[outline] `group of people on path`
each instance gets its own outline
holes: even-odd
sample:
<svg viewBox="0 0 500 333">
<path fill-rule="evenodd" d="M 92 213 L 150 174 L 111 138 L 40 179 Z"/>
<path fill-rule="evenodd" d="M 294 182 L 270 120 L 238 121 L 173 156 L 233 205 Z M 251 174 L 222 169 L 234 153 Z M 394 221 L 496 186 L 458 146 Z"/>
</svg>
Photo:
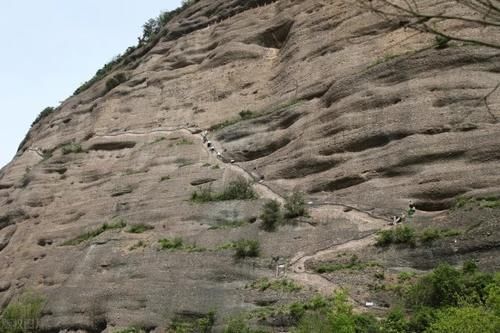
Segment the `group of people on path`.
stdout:
<svg viewBox="0 0 500 333">
<path fill-rule="evenodd" d="M 409 207 L 406 213 L 407 214 L 403 213 L 400 215 L 399 216 L 395 215 L 392 217 L 392 221 L 388 224 L 391 225 L 396 225 L 402 223 L 408 219 L 406 218 L 412 218 L 416 211 L 416 205 L 410 199 L 409 206 Z"/>
<path fill-rule="evenodd" d="M 202 137 L 203 143 L 207 145 L 208 150 L 215 154 L 218 159 L 224 162 L 226 162 L 225 161 L 221 153 L 222 152 L 217 151 L 215 147 L 212 142 L 208 140 L 208 131 L 206 130 L 204 130 L 201 135 Z M 235 161 L 233 160 L 228 161 L 231 163 L 235 163 Z"/>
</svg>

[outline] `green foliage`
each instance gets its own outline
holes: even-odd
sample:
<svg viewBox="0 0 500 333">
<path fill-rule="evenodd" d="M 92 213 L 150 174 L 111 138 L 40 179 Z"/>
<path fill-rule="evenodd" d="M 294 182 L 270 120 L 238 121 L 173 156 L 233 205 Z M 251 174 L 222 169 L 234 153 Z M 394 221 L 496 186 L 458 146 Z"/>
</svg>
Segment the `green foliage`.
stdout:
<svg viewBox="0 0 500 333">
<path fill-rule="evenodd" d="M 191 201 L 198 203 L 202 203 L 206 202 L 215 201 L 214 198 L 212 190 L 210 186 L 204 186 L 206 187 L 202 187 L 198 190 L 194 191 L 191 195 Z"/>
<path fill-rule="evenodd" d="M 416 245 L 416 240 L 417 238 L 414 229 L 410 227 L 405 225 L 406 226 L 398 226 L 392 229 L 384 230 L 378 232 L 376 241 L 375 245 L 383 247 L 387 246 L 391 244 L 404 244 L 412 246 Z"/>
<path fill-rule="evenodd" d="M 79 153 L 83 152 L 82 146 L 80 144 L 74 143 L 70 143 L 63 145 L 61 148 L 62 154 L 65 155 L 73 153 Z"/>
<path fill-rule="evenodd" d="M 282 219 L 282 215 L 280 207 L 281 206 L 279 202 L 275 200 L 269 200 L 264 204 L 262 213 L 260 217 L 262 220 L 262 228 L 267 231 L 274 231 L 279 223 L 281 223 Z"/>
<path fill-rule="evenodd" d="M 218 221 L 217 225 L 214 225 L 209 228 L 209 230 L 222 229 L 224 229 L 237 228 L 245 225 L 248 224 L 248 221 L 235 219 L 234 220 L 228 219 L 218 219 Z"/>
<path fill-rule="evenodd" d="M 209 313 L 199 318 L 191 319 L 193 318 L 188 319 L 178 318 L 174 319 L 167 331 L 169 333 L 208 333 L 212 332 L 212 328 L 215 322 L 215 312 L 209 312 Z"/>
<path fill-rule="evenodd" d="M 160 248 L 160 250 L 169 250 L 173 251 L 177 250 L 181 250 L 189 252 L 202 252 L 206 250 L 206 249 L 196 246 L 196 244 L 185 244 L 182 238 L 178 237 L 177 237 L 173 239 L 167 239 L 165 238 L 158 241 Z"/>
<path fill-rule="evenodd" d="M 298 324 L 296 329 L 292 333 L 323 333 L 323 332 L 327 333 L 332 332 L 331 327 L 329 322 L 325 320 L 325 316 L 320 313 L 312 312 L 314 313 L 309 313 L 305 314 Z"/>
<path fill-rule="evenodd" d="M 177 15 L 194 3 L 198 2 L 200 0 L 187 0 L 189 1 L 184 1 L 182 6 L 171 11 L 167 11 L 163 12 L 156 18 L 149 19 L 143 26 L 142 36 L 138 38 L 138 42 L 137 46 L 129 46 L 123 55 L 120 54 L 114 57 L 111 61 L 107 63 L 100 69 L 96 73 L 92 78 L 84 83 L 78 88 L 75 90 L 74 95 L 76 95 L 83 92 L 112 72 L 121 66 L 129 64 L 145 54 L 154 45 L 154 41 L 159 40 L 161 29 Z M 113 86 L 117 82 L 112 82 L 109 87 Z M 107 92 L 113 88 L 108 89 L 108 84 L 106 84 L 107 88 Z"/>
<path fill-rule="evenodd" d="M 163 176 L 160 178 L 160 182 L 164 182 L 164 181 L 172 179 L 171 178 L 171 177 L 167 175 L 168 176 Z"/>
<path fill-rule="evenodd" d="M 267 278 L 263 278 L 253 282 L 249 285 L 247 287 L 252 289 L 256 289 L 260 291 L 264 291 L 269 290 L 285 292 L 295 292 L 299 291 L 303 288 L 296 284 L 291 280 L 287 279 L 275 279 L 271 280 Z"/>
<path fill-rule="evenodd" d="M 435 38 L 436 45 L 436 49 L 442 49 L 448 47 L 448 44 L 450 40 L 451 39 L 445 36 L 440 35 L 436 35 Z"/>
<path fill-rule="evenodd" d="M 500 332 L 500 317 L 489 310 L 479 306 L 466 306 L 459 308 L 446 308 L 438 312 L 436 319 L 425 332 L 428 333 L 474 333 L 478 332 L 485 333 L 496 333 Z"/>
<path fill-rule="evenodd" d="M 5 333 L 36 333 L 40 331 L 39 326 L 43 307 L 45 306 L 45 301 L 43 297 L 37 294 L 31 293 L 26 293 L 19 297 L 18 299 L 11 302 L 9 304 L 0 316 L 0 332 Z"/>
<path fill-rule="evenodd" d="M 382 321 L 381 328 L 382 332 L 387 333 L 403 333 L 407 332 L 408 324 L 407 320 L 405 319 L 405 315 L 402 309 L 396 308 L 391 311 L 383 322 Z"/>
<path fill-rule="evenodd" d="M 418 237 L 420 241 L 421 242 L 425 244 L 429 244 L 436 240 L 443 238 L 456 236 L 461 235 L 461 232 L 457 230 L 448 229 L 444 229 L 426 228 Z"/>
<path fill-rule="evenodd" d="M 463 209 L 469 210 L 473 207 L 484 208 L 489 208 L 491 209 L 500 208 L 500 197 L 486 197 L 482 198 L 462 197 L 458 197 L 455 201 L 454 210 Z"/>
<path fill-rule="evenodd" d="M 106 92 L 108 92 L 122 83 L 128 80 L 125 74 L 123 73 L 118 73 L 106 81 Z"/>
<path fill-rule="evenodd" d="M 232 181 L 223 188 L 222 192 L 216 193 L 212 192 L 211 187 L 203 187 L 199 190 L 192 193 L 191 197 L 191 201 L 199 203 L 215 201 L 242 200 L 250 200 L 258 198 L 256 194 L 252 187 L 251 183 L 240 177 L 239 179 Z"/>
<path fill-rule="evenodd" d="M 127 328 L 115 331 L 112 333 L 145 333 L 145 330 L 144 330 L 140 328 L 132 327 L 128 327 L 130 328 Z"/>
<path fill-rule="evenodd" d="M 253 240 L 241 239 L 234 243 L 234 248 L 235 252 L 234 254 L 235 258 L 240 259 L 246 258 L 249 257 L 257 257 L 259 256 L 260 248 L 259 242 L 257 240 Z"/>
<path fill-rule="evenodd" d="M 47 107 L 43 110 L 42 110 L 35 120 L 33 122 L 31 125 L 32 128 L 34 126 L 43 120 L 45 118 L 51 114 L 54 113 L 55 109 L 54 107 Z"/>
<path fill-rule="evenodd" d="M 284 214 L 285 218 L 294 218 L 307 215 L 307 211 L 304 197 L 303 193 L 295 191 L 291 195 L 286 198 L 286 201 L 284 206 L 285 212 Z"/>
<path fill-rule="evenodd" d="M 160 247 L 160 249 L 165 250 L 171 250 L 182 249 L 184 246 L 183 239 L 178 237 L 177 237 L 173 239 L 166 239 L 166 238 L 158 240 Z"/>
<path fill-rule="evenodd" d="M 126 222 L 120 217 L 115 217 L 110 224 L 106 223 L 102 224 L 99 228 L 95 229 L 80 235 L 73 239 L 67 241 L 62 244 L 64 246 L 71 246 L 78 245 L 86 241 L 94 238 L 107 231 L 111 230 L 122 229 L 126 226 Z"/>
<path fill-rule="evenodd" d="M 135 224 L 130 226 L 126 231 L 130 233 L 134 233 L 138 234 L 154 229 L 154 227 L 150 225 L 144 224 L 140 223 L 142 224 Z"/>
<path fill-rule="evenodd" d="M 248 119 L 252 119 L 255 115 L 254 112 L 253 112 L 249 110 L 243 110 L 239 112 L 239 114 L 240 118 L 244 120 Z"/>
<path fill-rule="evenodd" d="M 464 303 L 475 304 L 485 304 L 489 295 L 488 291 L 495 286 L 500 286 L 491 274 L 483 273 L 473 270 L 468 269 L 460 271 L 446 264 L 442 264 L 435 269 L 432 273 L 421 278 L 416 284 L 411 287 L 406 296 L 406 301 L 409 306 L 416 308 L 423 306 L 431 307 L 435 308 L 449 306 L 458 306 Z"/>
</svg>

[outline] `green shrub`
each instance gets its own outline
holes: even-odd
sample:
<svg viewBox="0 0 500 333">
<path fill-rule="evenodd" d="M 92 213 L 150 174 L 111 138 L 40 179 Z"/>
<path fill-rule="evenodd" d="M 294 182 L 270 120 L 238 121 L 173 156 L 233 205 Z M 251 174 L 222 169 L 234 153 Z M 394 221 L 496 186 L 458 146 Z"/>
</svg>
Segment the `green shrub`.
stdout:
<svg viewBox="0 0 500 333">
<path fill-rule="evenodd" d="M 430 244 L 436 240 L 443 238 L 455 236 L 457 236 L 461 234 L 461 232 L 456 230 L 446 229 L 444 229 L 426 228 L 418 237 L 421 242 L 425 244 Z"/>
<path fill-rule="evenodd" d="M 160 178 L 160 182 L 164 182 L 164 181 L 172 179 L 171 178 L 171 177 L 167 175 L 168 176 L 163 176 Z"/>
<path fill-rule="evenodd" d="M 217 195 L 216 199 L 220 201 L 229 200 L 245 200 L 256 199 L 257 196 L 252 187 L 252 184 L 243 178 L 238 179 L 230 182 L 224 189 L 221 193 Z"/>
<path fill-rule="evenodd" d="M 460 308 L 453 307 L 444 309 L 438 312 L 436 319 L 425 332 L 428 333 L 473 333 L 477 332 L 486 333 L 496 333 L 500 332 L 500 317 L 496 315 L 492 312 L 482 307 L 476 306 L 465 306 Z"/>
<path fill-rule="evenodd" d="M 42 110 L 35 120 L 33 122 L 31 125 L 31 127 L 35 126 L 37 124 L 45 118 L 51 114 L 54 113 L 55 109 L 54 107 L 47 107 L 43 110 Z"/>
<path fill-rule="evenodd" d="M 191 195 L 191 201 L 199 203 L 214 201 L 213 194 L 212 190 L 210 186 L 205 186 L 207 187 L 202 187 L 198 190 L 194 191 Z"/>
<path fill-rule="evenodd" d="M 252 119 L 255 115 L 252 111 L 248 110 L 243 110 L 239 112 L 239 116 L 244 120 L 248 119 Z"/>
<path fill-rule="evenodd" d="M 126 231 L 130 233 L 134 233 L 139 234 L 144 232 L 150 230 L 154 229 L 154 227 L 150 225 L 144 224 L 134 224 L 136 225 L 131 225 Z"/>
<path fill-rule="evenodd" d="M 386 230 L 382 230 L 377 233 L 377 237 L 375 245 L 383 247 L 393 244 L 404 244 L 412 246 L 415 246 L 417 238 L 416 234 L 413 228 L 406 226 L 398 226 L 392 229 Z"/>
<path fill-rule="evenodd" d="M 160 239 L 158 242 L 160 246 L 160 250 L 181 250 L 189 252 L 201 252 L 206 250 L 206 249 L 199 247 L 195 245 L 185 244 L 182 238 L 178 237 L 177 237 L 173 239 Z"/>
<path fill-rule="evenodd" d="M 450 38 L 444 36 L 438 35 L 436 35 L 435 38 L 436 45 L 436 49 L 442 49 L 448 47 L 448 43 L 450 42 Z"/>
<path fill-rule="evenodd" d="M 80 144 L 74 143 L 70 143 L 62 146 L 61 150 L 63 155 L 65 155 L 73 153 L 79 153 L 83 152 L 82 146 Z"/>
<path fill-rule="evenodd" d="M 127 328 L 115 331 L 112 333 L 145 333 L 145 330 L 144 330 L 140 328 L 131 327 Z"/>
<path fill-rule="evenodd" d="M 249 200 L 258 198 L 256 194 L 252 187 L 251 183 L 240 177 L 239 179 L 232 181 L 223 188 L 222 192 L 216 193 L 213 192 L 210 186 L 202 188 L 192 193 L 191 197 L 191 201 L 200 203 L 214 201 L 244 200 Z"/>
<path fill-rule="evenodd" d="M 158 241 L 160 245 L 160 249 L 164 250 L 166 249 L 170 250 L 181 249 L 184 247 L 183 239 L 178 237 L 177 237 L 173 239 L 172 240 L 164 238 L 165 239 L 161 239 Z"/>
<path fill-rule="evenodd" d="M 264 204 L 262 213 L 260 217 L 262 220 L 262 228 L 267 231 L 274 231 L 279 223 L 281 222 L 282 216 L 280 206 L 281 206 L 279 202 L 275 200 L 270 200 Z"/>
<path fill-rule="evenodd" d="M 307 215 L 307 213 L 304 196 L 301 192 L 293 192 L 292 195 L 288 196 L 284 206 L 285 212 L 284 214 L 285 218 L 294 218 Z"/>
<path fill-rule="evenodd" d="M 125 74 L 123 73 L 118 73 L 106 81 L 106 92 L 108 92 L 124 82 L 127 81 L 127 78 Z"/>
<path fill-rule="evenodd" d="M 260 291 L 272 290 L 276 291 L 287 292 L 295 292 L 299 291 L 303 288 L 296 284 L 291 280 L 287 279 L 277 279 L 271 280 L 267 278 L 263 278 L 253 282 L 249 285 L 247 287 L 252 289 L 256 289 Z"/>
<path fill-rule="evenodd" d="M 401 227 L 397 227 L 393 229 L 394 233 L 394 237 L 393 242 L 396 244 L 402 244 L 415 245 L 416 239 L 416 235 L 414 229 L 406 225 Z"/>
<path fill-rule="evenodd" d="M 260 249 L 259 242 L 256 240 L 249 240 L 243 239 L 234 243 L 234 248 L 235 252 L 234 256 L 238 259 L 240 259 L 250 257 L 258 257 L 259 255 Z"/>
<path fill-rule="evenodd" d="M 126 222 L 121 218 L 115 217 L 110 224 L 106 223 L 102 224 L 99 228 L 90 231 L 80 235 L 73 239 L 67 241 L 62 244 L 64 246 L 69 246 L 78 245 L 88 240 L 92 239 L 109 230 L 121 229 L 126 226 Z"/>
<path fill-rule="evenodd" d="M 377 231 L 377 236 L 375 245 L 378 246 L 383 247 L 388 246 L 393 243 L 394 239 L 392 230 L 382 230 L 378 232 Z"/>
<path fill-rule="evenodd" d="M 191 318 L 187 319 L 181 318 L 176 318 L 171 322 L 170 329 L 166 332 L 179 333 L 208 333 L 212 332 L 212 328 L 215 322 L 215 312 L 209 312 L 208 314 L 204 315 L 199 318 Z"/>
<path fill-rule="evenodd" d="M 5 333 L 35 333 L 40 331 L 39 326 L 43 308 L 45 304 L 45 300 L 42 296 L 32 293 L 25 293 L 16 300 L 10 302 L 3 312 L 0 317 L 0 332 Z"/>
</svg>

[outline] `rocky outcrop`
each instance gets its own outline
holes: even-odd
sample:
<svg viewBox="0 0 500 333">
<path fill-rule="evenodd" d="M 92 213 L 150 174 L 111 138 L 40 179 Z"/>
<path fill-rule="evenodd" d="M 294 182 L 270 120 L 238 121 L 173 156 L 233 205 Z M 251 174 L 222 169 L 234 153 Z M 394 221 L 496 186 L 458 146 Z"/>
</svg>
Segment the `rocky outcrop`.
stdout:
<svg viewBox="0 0 500 333">
<path fill-rule="evenodd" d="M 498 197 L 500 191 L 499 142 L 500 93 L 493 90 L 500 80 L 500 55 L 497 50 L 461 44 L 438 50 L 433 38 L 388 22 L 343 0 L 319 1 L 201 1 L 172 19 L 155 43 L 137 51 L 136 60 L 119 68 L 129 79 L 107 93 L 104 79 L 83 92 L 67 99 L 57 110 L 37 123 L 31 130 L 14 160 L 0 171 L 0 308 L 24 290 L 39 290 L 48 300 L 42 323 L 49 333 L 67 330 L 94 332 L 135 325 L 158 331 L 175 318 L 217 312 L 217 325 L 235 313 L 254 310 L 267 303 L 257 291 L 244 287 L 254 280 L 275 275 L 275 259 L 290 261 L 332 246 L 371 236 L 386 225 L 389 215 L 402 213 L 410 199 L 416 203 L 422 225 L 460 220 L 446 213 L 458 196 Z M 480 235 L 490 233 L 487 242 L 464 236 L 458 247 L 448 243 L 436 244 L 437 250 L 373 251 L 373 244 L 365 241 L 359 255 L 375 255 L 387 264 L 427 269 L 421 258 L 437 261 L 436 255 L 455 260 L 478 252 L 488 265 L 497 264 L 498 235 L 493 224 L 483 224 Z M 282 227 L 275 233 L 264 232 L 255 221 L 266 199 L 281 200 L 294 190 L 305 191 L 311 217 Z M 259 200 L 192 203 L 191 192 L 201 188 L 221 189 L 232 180 L 242 177 L 253 181 Z M 242 238 L 258 239 L 262 249 L 260 258 L 235 261 L 228 243 Z M 191 250 L 160 251 L 159 239 L 181 237 Z M 293 278 L 328 292 L 335 285 L 313 284 L 316 280 L 299 272 Z M 303 293 L 280 295 L 276 304 L 283 304 L 314 293 L 305 288 Z M 208 150 L 199 132 L 207 129 L 220 158 Z M 147 224 L 155 228 L 137 234 L 116 223 L 131 225 Z M 465 230 L 479 222 L 474 214 L 459 227 Z M 79 149 L 63 149 L 68 143 Z M 467 33 L 473 28 L 457 27 Z"/>
</svg>

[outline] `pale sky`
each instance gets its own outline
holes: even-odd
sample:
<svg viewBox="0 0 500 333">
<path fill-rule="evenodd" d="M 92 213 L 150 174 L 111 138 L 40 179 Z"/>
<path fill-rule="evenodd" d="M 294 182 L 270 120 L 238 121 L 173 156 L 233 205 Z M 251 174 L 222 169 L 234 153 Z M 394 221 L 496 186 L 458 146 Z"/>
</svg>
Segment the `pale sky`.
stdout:
<svg viewBox="0 0 500 333">
<path fill-rule="evenodd" d="M 93 76 L 95 72 L 116 55 L 123 52 L 128 46 L 135 45 L 142 31 L 142 25 L 150 18 L 158 16 L 161 11 L 170 10 L 180 6 L 181 0 L 0 0 L 0 169 L 11 160 L 34 119 L 47 106 L 58 106 L 60 102 L 69 97 L 79 85 Z"/>
</svg>

